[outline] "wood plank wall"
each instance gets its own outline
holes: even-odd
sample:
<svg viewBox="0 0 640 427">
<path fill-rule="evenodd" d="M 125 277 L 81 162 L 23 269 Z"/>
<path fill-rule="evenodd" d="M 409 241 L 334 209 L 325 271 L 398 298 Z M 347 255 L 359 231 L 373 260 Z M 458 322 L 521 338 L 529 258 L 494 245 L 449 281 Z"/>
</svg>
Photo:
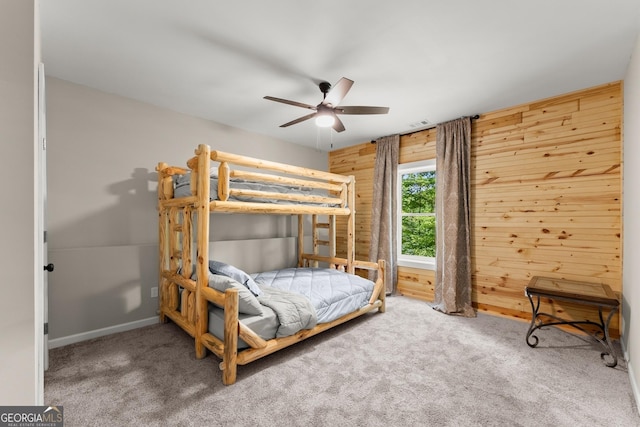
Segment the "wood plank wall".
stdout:
<svg viewBox="0 0 640 427">
<path fill-rule="evenodd" d="M 622 82 L 615 82 L 568 94 L 483 114 L 472 125 L 472 199 L 471 204 L 472 234 L 473 300 L 475 308 L 495 314 L 531 319 L 531 307 L 523 291 L 532 276 L 539 275 L 608 284 L 620 296 L 622 289 L 621 241 L 622 165 Z M 368 253 L 372 181 L 376 144 L 366 143 L 330 152 L 329 171 L 355 175 L 357 194 L 356 257 L 366 260 Z M 400 267 L 398 271 L 398 292 L 430 302 L 434 297 L 434 271 Z M 435 128 L 400 137 L 400 163 L 435 158 Z M 544 309 L 577 319 L 597 319 L 597 311 L 546 300 Z M 619 316 L 611 322 L 614 337 L 619 333 Z M 338 236 L 345 235 L 346 224 L 338 222 Z M 344 239 L 338 239 L 338 252 L 344 251 Z"/>
</svg>

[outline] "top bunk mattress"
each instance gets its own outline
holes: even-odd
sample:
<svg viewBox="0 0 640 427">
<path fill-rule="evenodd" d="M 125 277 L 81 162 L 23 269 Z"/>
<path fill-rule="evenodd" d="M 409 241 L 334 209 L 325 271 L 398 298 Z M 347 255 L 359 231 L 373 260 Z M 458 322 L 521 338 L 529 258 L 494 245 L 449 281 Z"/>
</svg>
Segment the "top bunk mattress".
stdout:
<svg viewBox="0 0 640 427">
<path fill-rule="evenodd" d="M 263 182 L 251 181 L 232 177 L 229 181 L 231 188 L 236 189 L 273 193 L 288 194 L 302 194 L 312 196 L 316 196 L 329 197 L 327 191 L 305 187 Z M 190 173 L 174 176 L 174 197 L 184 197 L 191 196 L 190 179 Z M 284 204 L 303 204 L 294 200 L 285 200 L 252 196 L 230 196 L 229 200 L 248 202 Z M 210 190 L 209 201 L 218 200 L 218 178 L 215 173 L 210 175 Z M 304 202 L 304 204 L 312 204 L 316 206 L 322 206 L 329 207 L 340 206 L 337 204 L 315 203 Z"/>
<path fill-rule="evenodd" d="M 316 312 L 318 323 L 327 323 L 360 309 L 368 304 L 375 286 L 373 282 L 359 276 L 327 268 L 288 268 L 251 275 L 257 284 L 287 291 L 302 295 L 309 299 Z"/>
</svg>

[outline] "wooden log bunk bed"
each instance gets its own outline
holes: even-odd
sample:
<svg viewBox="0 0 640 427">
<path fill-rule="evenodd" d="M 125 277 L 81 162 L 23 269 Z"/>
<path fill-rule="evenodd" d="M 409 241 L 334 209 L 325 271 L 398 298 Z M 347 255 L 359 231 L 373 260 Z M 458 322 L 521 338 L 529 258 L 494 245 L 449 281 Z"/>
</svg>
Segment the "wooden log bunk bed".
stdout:
<svg viewBox="0 0 640 427">
<path fill-rule="evenodd" d="M 243 365 L 376 309 L 385 312 L 384 261 L 372 262 L 355 260 L 355 181 L 353 176 L 346 176 L 211 150 L 209 146 L 202 144 L 195 151 L 196 156 L 187 161 L 187 168 L 158 163 L 159 254 L 160 262 L 160 318 L 163 323 L 169 319 L 194 337 L 196 358 L 205 358 L 207 348 L 222 360 L 219 365 L 225 386 L 236 382 L 237 365 Z M 265 333 L 248 325 L 253 316 L 242 313 L 242 307 L 254 297 L 265 305 L 276 291 L 260 282 L 261 273 L 242 284 L 242 279 L 225 271 L 211 270 L 216 258 L 209 253 L 209 235 L 212 212 L 298 215 L 298 267 L 285 272 L 318 272 L 332 280 L 362 281 L 353 286 L 354 293 L 366 291 L 364 299 L 346 313 L 338 311 L 325 322 L 316 312 L 317 322 L 309 321 L 301 325 L 312 325 L 290 333 Z M 344 216 L 347 220 L 347 251 L 345 259 L 336 256 L 336 216 Z M 304 253 L 304 216 L 311 216 L 313 253 Z M 236 181 L 276 186 L 277 191 L 233 187 Z M 251 293 L 256 283 L 260 285 L 257 292 L 268 291 L 267 299 Z M 375 282 L 364 278 L 366 270 L 375 271 Z M 302 192 L 280 192 L 281 186 L 294 187 Z M 324 286 L 324 281 L 313 282 L 314 275 L 306 285 Z M 320 255 L 319 246 L 328 246 L 328 255 Z M 214 285 L 221 280 L 227 283 L 221 288 Z M 270 311 L 261 306 L 258 310 Z M 321 234 L 328 237 L 322 241 Z M 248 296 L 246 286 L 251 290 Z"/>
</svg>

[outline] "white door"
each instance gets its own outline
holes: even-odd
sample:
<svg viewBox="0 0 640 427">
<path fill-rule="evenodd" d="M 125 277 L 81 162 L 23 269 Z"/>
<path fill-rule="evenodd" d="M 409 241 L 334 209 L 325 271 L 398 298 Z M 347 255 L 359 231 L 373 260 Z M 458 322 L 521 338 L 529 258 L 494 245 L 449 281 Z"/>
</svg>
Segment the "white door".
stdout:
<svg viewBox="0 0 640 427">
<path fill-rule="evenodd" d="M 38 70 L 38 143 L 39 147 L 38 152 L 39 178 L 39 229 L 41 233 L 41 239 L 38 250 L 43 266 L 41 270 L 42 296 L 43 308 L 42 306 L 43 323 L 42 362 L 43 370 L 48 370 L 48 273 L 53 270 L 53 265 L 48 263 L 46 219 L 47 195 L 46 145 L 46 110 L 44 65 L 41 63 Z"/>
</svg>

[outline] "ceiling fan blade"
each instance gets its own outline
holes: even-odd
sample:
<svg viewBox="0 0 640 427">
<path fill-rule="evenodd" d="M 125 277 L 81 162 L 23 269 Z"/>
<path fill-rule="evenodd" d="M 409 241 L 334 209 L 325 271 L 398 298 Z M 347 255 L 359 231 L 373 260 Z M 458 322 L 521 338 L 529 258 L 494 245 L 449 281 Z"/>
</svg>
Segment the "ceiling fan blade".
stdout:
<svg viewBox="0 0 640 427">
<path fill-rule="evenodd" d="M 316 110 L 316 106 L 314 106 L 307 104 L 289 100 L 285 99 L 268 96 L 265 96 L 264 99 L 265 99 L 286 104 L 296 106 L 313 110 Z"/>
<path fill-rule="evenodd" d="M 335 131 L 337 132 L 341 132 L 345 130 L 344 124 L 343 123 L 338 117 L 334 115 L 335 120 L 333 126 L 332 126 Z"/>
<path fill-rule="evenodd" d="M 282 127 L 282 128 L 290 126 L 301 122 L 309 119 L 315 116 L 316 115 L 315 111 L 314 113 L 312 113 L 294 120 L 279 126 Z"/>
<path fill-rule="evenodd" d="M 390 108 L 386 107 L 361 106 L 344 106 L 335 108 L 336 114 L 350 114 L 354 115 L 373 114 L 387 114 Z"/>
<path fill-rule="evenodd" d="M 323 104 L 330 104 L 334 106 L 338 105 L 346 95 L 354 83 L 352 80 L 343 77 L 330 89 L 322 103 Z"/>
</svg>

